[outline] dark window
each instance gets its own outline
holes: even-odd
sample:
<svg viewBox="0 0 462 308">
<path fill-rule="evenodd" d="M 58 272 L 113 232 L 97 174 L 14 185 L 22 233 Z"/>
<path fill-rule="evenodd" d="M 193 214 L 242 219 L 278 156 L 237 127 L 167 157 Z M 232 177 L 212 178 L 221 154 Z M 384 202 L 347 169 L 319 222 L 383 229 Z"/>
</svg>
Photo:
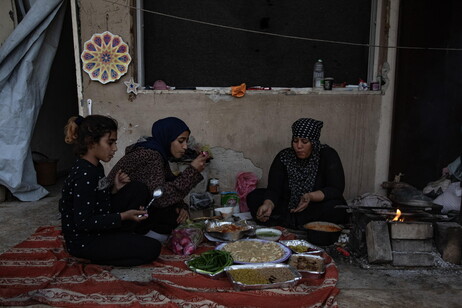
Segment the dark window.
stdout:
<svg viewBox="0 0 462 308">
<path fill-rule="evenodd" d="M 154 14 L 145 11 L 143 16 L 144 20 L 144 75 L 146 85 L 151 85 L 157 80 L 163 80 L 169 85 L 179 87 L 225 87 L 245 83 L 249 86 L 298 87 L 311 87 L 313 66 L 317 59 L 323 59 L 324 65 L 325 77 L 335 77 L 335 83 L 345 82 L 357 85 L 359 78 L 367 80 L 369 48 L 364 46 L 354 46 L 271 36 L 211 26 Z M 234 0 L 230 1 L 210 0 L 191 1 L 181 0 L 144 1 L 144 9 L 194 20 L 233 27 L 282 35 L 336 41 L 368 44 L 371 18 L 371 0 L 348 1 L 334 0 L 299 0 L 295 1 L 251 0 Z"/>
</svg>

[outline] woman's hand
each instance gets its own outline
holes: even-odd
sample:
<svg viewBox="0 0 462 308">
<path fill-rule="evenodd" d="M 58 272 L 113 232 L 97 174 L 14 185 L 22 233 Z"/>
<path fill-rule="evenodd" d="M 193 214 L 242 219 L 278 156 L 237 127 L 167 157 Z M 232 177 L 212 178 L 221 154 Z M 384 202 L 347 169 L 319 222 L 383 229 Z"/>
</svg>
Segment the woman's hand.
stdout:
<svg viewBox="0 0 462 308">
<path fill-rule="evenodd" d="M 184 223 L 189 217 L 189 215 L 188 211 L 182 208 L 177 208 L 176 210 L 178 214 L 177 220 L 176 220 L 178 224 Z"/>
<path fill-rule="evenodd" d="M 118 191 L 124 186 L 131 181 L 128 175 L 120 170 L 118 170 L 114 178 L 114 183 L 112 193 L 116 193 Z"/>
<path fill-rule="evenodd" d="M 191 166 L 197 170 L 197 171 L 201 172 L 205 169 L 206 161 L 209 157 L 208 153 L 206 152 L 202 152 L 191 162 Z"/>
<path fill-rule="evenodd" d="M 295 213 L 300 212 L 306 209 L 308 206 L 311 200 L 311 197 L 309 193 L 305 193 L 305 194 L 301 196 L 298 206 L 295 208 L 290 210 L 291 213 Z"/>
<path fill-rule="evenodd" d="M 265 200 L 264 202 L 258 209 L 256 217 L 259 221 L 265 222 L 268 221 L 275 206 L 273 202 L 270 200 Z"/>
<path fill-rule="evenodd" d="M 120 213 L 121 219 L 122 221 L 127 220 L 131 220 L 137 222 L 139 222 L 148 218 L 148 216 L 147 211 L 143 210 L 137 210 L 134 209 L 130 210 Z"/>
<path fill-rule="evenodd" d="M 318 202 L 323 201 L 325 197 L 324 193 L 320 190 L 319 190 L 311 192 L 307 193 L 306 193 L 301 196 L 300 201 L 298 205 L 295 209 L 290 210 L 291 214 L 292 213 L 300 212 L 304 210 L 309 206 L 310 202 Z"/>
</svg>

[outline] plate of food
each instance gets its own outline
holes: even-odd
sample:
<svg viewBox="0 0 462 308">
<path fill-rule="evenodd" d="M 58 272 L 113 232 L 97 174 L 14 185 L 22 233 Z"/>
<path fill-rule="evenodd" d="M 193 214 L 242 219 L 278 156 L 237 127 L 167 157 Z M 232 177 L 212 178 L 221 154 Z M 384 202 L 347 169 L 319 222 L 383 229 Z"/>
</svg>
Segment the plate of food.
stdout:
<svg viewBox="0 0 462 308">
<path fill-rule="evenodd" d="M 305 272 L 313 274 L 324 274 L 325 270 L 325 261 L 323 257 L 317 255 L 307 254 L 292 254 L 289 259 L 288 264 L 295 268 L 300 272 Z"/>
<path fill-rule="evenodd" d="M 324 250 L 321 248 L 312 244 L 305 240 L 283 240 L 278 242 L 288 247 L 295 253 L 300 253 L 317 254 L 321 254 Z"/>
<path fill-rule="evenodd" d="M 205 222 L 205 229 L 206 235 L 209 235 L 210 237 L 224 241 L 235 241 L 240 239 L 247 235 L 248 235 L 254 231 L 254 227 L 245 223 L 245 221 L 236 223 L 225 221 L 211 220 Z M 205 236 L 209 239 L 211 238 Z"/>
<path fill-rule="evenodd" d="M 233 264 L 233 260 L 231 256 L 228 252 L 220 250 L 209 250 L 199 255 L 195 255 L 185 262 L 188 268 L 194 272 L 207 276 L 214 279 L 221 278 L 224 274 L 224 268 Z"/>
<path fill-rule="evenodd" d="M 242 290 L 255 290 L 273 288 L 279 288 L 295 286 L 302 277 L 298 271 L 290 265 L 278 263 L 260 263 L 258 264 L 234 265 L 226 267 L 225 271 L 234 288 L 239 291 Z"/>
<path fill-rule="evenodd" d="M 237 241 L 219 244 L 215 249 L 228 251 L 231 255 L 235 263 L 240 264 L 271 263 L 280 263 L 286 261 L 292 254 L 289 248 L 277 242 L 258 239 L 242 239 Z"/>
</svg>

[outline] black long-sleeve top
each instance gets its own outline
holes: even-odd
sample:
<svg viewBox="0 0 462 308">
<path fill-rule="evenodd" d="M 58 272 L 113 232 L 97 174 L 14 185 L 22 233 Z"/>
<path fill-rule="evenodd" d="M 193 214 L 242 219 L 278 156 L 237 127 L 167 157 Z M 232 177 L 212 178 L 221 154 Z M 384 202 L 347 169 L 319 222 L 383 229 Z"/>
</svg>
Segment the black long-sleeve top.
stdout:
<svg viewBox="0 0 462 308">
<path fill-rule="evenodd" d="M 71 169 L 70 173 L 64 182 L 62 193 L 62 197 L 59 201 L 59 209 L 61 214 L 62 230 L 69 252 L 72 254 L 75 249 L 85 248 L 85 245 L 95 237 L 108 230 L 121 227 L 121 218 L 120 213 L 112 212 L 111 207 L 111 187 L 104 174 L 104 168 L 100 163 L 96 166 L 83 159 L 78 159 Z"/>
<path fill-rule="evenodd" d="M 324 201 L 331 200 L 337 200 L 345 202 L 343 195 L 345 184 L 345 179 L 343 167 L 339 156 L 335 149 L 325 145 L 320 151 L 320 158 L 318 170 L 314 186 L 312 191 L 321 190 L 324 194 Z M 286 166 L 281 161 L 281 152 L 278 153 L 273 161 L 269 171 L 268 180 L 268 184 L 265 199 L 271 200 L 276 206 L 286 206 L 289 204 L 290 196 L 288 173 Z"/>
</svg>

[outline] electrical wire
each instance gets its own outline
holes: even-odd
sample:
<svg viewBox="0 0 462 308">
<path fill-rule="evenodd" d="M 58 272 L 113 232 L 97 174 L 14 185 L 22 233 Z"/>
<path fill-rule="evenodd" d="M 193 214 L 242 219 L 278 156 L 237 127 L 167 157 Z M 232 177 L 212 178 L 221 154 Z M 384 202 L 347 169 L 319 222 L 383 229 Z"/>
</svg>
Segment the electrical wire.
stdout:
<svg viewBox="0 0 462 308">
<path fill-rule="evenodd" d="M 108 3 L 125 7 L 136 10 L 139 10 L 151 14 L 170 18 L 194 23 L 215 27 L 232 30 L 250 33 L 263 35 L 283 38 L 325 43 L 354 46 L 359 46 L 371 48 L 403 49 L 414 50 L 426 50 L 449 51 L 462 51 L 462 48 L 423 47 L 403 46 L 392 46 L 350 42 L 331 40 L 312 38 L 303 37 L 288 35 L 279 34 L 254 30 L 247 29 L 243 28 L 217 24 L 203 21 L 186 18 L 173 15 L 145 9 L 138 8 L 130 5 L 118 3 L 118 2 L 107 0 L 102 0 Z"/>
</svg>

